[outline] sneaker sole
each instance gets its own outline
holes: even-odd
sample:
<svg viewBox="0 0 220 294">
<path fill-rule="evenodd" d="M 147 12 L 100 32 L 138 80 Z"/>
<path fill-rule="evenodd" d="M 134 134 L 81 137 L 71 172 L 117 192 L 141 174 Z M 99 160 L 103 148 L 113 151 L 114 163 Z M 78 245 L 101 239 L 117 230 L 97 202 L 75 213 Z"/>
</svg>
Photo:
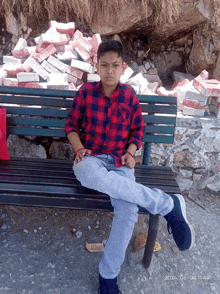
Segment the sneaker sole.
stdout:
<svg viewBox="0 0 220 294">
<path fill-rule="evenodd" d="M 186 206 L 185 201 L 182 195 L 178 194 L 173 194 L 179 199 L 182 213 L 185 220 L 190 229 L 192 238 L 191 244 L 189 248 L 187 249 L 189 250 L 194 246 L 195 240 L 195 232 L 193 226 L 188 222 L 186 214 Z"/>
</svg>

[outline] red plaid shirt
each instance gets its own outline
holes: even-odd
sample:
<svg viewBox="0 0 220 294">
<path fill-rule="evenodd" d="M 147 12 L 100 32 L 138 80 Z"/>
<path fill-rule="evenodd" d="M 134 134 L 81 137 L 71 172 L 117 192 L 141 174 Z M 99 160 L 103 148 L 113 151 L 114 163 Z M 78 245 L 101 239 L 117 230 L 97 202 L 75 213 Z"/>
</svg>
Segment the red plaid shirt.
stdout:
<svg viewBox="0 0 220 294">
<path fill-rule="evenodd" d="M 82 86 L 74 97 L 71 109 L 68 115 L 65 129 L 66 135 L 73 131 L 78 133 L 84 148 L 91 150 L 91 155 L 105 154 L 109 154 L 114 156 L 116 166 L 121 166 L 121 157 L 130 144 L 132 143 L 136 144 L 138 149 L 141 147 L 142 141 L 144 134 L 144 124 L 138 98 L 131 86 L 119 83 L 110 98 L 105 95 L 102 90 L 101 82 L 96 82 L 92 83 L 87 83 Z"/>
</svg>

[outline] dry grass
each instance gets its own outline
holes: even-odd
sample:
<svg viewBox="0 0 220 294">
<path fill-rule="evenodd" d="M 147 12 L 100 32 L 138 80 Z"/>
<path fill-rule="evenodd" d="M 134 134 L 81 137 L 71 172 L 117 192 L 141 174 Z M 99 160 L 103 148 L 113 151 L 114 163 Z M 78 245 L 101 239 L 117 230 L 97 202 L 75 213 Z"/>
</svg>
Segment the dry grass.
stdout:
<svg viewBox="0 0 220 294">
<path fill-rule="evenodd" d="M 99 15 L 103 12 L 113 15 L 117 15 L 122 8 L 123 7 L 131 5 L 131 6 L 138 5 L 144 17 L 147 13 L 147 7 L 150 6 L 154 11 L 153 15 L 154 23 L 155 25 L 168 23 L 172 23 L 180 16 L 180 8 L 184 2 L 183 0 L 95 0 L 42 0 L 0 0 L 0 14 L 3 14 L 7 11 L 12 11 L 16 14 L 22 13 L 28 18 L 39 24 L 44 14 L 44 17 L 50 20 L 55 19 L 59 21 L 67 21 L 65 22 L 73 21 L 75 16 L 79 20 L 88 25 L 96 18 L 98 11 Z M 213 9 L 212 23 L 216 26 L 220 25 L 220 0 L 205 0 L 206 4 Z"/>
</svg>

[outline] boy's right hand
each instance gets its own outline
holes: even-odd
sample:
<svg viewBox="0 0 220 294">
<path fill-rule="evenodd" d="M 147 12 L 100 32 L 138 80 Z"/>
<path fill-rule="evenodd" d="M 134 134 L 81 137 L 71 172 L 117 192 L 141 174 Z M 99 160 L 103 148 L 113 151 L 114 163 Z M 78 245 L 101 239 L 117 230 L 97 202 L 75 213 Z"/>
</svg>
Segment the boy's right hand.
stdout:
<svg viewBox="0 0 220 294">
<path fill-rule="evenodd" d="M 78 151 L 75 158 L 75 162 L 76 164 L 82 160 L 84 160 L 84 156 L 90 155 L 91 154 L 91 150 L 87 149 L 82 149 Z"/>
</svg>

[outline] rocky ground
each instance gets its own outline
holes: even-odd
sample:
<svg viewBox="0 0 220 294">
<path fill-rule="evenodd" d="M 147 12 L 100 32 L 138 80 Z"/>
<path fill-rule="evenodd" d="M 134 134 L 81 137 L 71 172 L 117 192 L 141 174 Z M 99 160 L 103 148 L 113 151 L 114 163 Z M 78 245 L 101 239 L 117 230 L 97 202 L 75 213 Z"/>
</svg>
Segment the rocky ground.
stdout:
<svg viewBox="0 0 220 294">
<path fill-rule="evenodd" d="M 9 206 L 0 206 L 0 294 L 24 294 L 28 293 L 41 294 L 89 294 L 97 293 L 98 283 L 98 265 L 103 253 L 90 253 L 86 248 L 86 243 L 105 243 L 109 235 L 113 213 L 69 210 L 64 209 L 33 208 Z M 193 294 L 219 293 L 220 283 L 220 199 L 218 195 L 197 192 L 191 196 L 197 203 L 185 196 L 187 206 L 188 218 L 194 226 L 196 234 L 196 243 L 192 250 L 185 252 L 178 251 L 171 236 L 167 233 L 165 220 L 161 217 L 158 241 L 161 246 L 161 251 L 155 252 L 150 269 L 146 270 L 142 264 L 143 248 L 133 253 L 133 242 L 138 233 L 147 230 L 148 222 L 148 216 L 140 215 L 127 251 L 126 258 L 118 278 L 118 283 L 123 294 L 165 294 Z"/>
</svg>

